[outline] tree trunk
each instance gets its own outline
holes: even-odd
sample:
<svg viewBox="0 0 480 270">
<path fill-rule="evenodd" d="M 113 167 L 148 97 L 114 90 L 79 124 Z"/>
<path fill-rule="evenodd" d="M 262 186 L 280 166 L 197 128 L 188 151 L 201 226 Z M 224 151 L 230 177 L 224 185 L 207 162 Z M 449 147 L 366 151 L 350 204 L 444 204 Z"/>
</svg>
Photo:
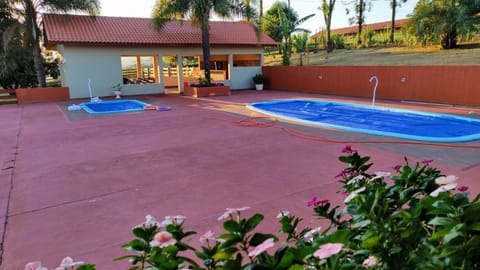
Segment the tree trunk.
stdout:
<svg viewBox="0 0 480 270">
<path fill-rule="evenodd" d="M 451 49 L 456 47 L 457 38 L 457 34 L 456 27 L 453 27 L 453 29 L 445 33 L 441 36 L 441 45 L 443 49 Z"/>
<path fill-rule="evenodd" d="M 362 36 L 363 17 L 364 6 L 364 2 L 365 1 L 361 0 L 360 1 L 358 8 L 358 33 L 357 44 L 359 47 L 362 43 L 362 39 L 361 34 Z"/>
<path fill-rule="evenodd" d="M 397 4 L 396 0 L 391 0 L 392 15 L 391 22 L 390 42 L 392 45 L 395 41 L 394 39 L 395 27 L 395 22 L 396 10 Z"/>
<path fill-rule="evenodd" d="M 208 19 L 206 25 L 202 25 L 201 27 L 202 33 L 202 48 L 203 52 L 204 68 L 205 77 L 209 85 L 211 82 L 211 78 L 210 69 L 211 71 L 210 62 L 210 49 L 209 36 L 209 32 Z"/>
<path fill-rule="evenodd" d="M 37 13 L 35 9 L 34 5 L 32 1 L 26 1 L 25 10 L 25 23 L 27 30 L 27 34 L 29 41 L 30 48 L 31 48 L 38 85 L 41 87 L 46 87 L 46 82 L 45 71 L 43 65 L 43 59 L 41 55 L 40 42 L 40 33 L 39 29 L 37 25 Z"/>
</svg>

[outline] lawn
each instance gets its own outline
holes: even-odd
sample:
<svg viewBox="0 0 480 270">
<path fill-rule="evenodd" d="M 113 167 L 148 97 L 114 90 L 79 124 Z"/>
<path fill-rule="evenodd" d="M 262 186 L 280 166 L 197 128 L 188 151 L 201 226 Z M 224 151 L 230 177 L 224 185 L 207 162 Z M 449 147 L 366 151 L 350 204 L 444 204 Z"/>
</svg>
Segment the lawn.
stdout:
<svg viewBox="0 0 480 270">
<path fill-rule="evenodd" d="M 320 51 L 316 53 L 310 53 L 303 57 L 303 64 L 306 65 L 392 65 L 478 65 L 480 62 L 480 44 L 466 45 L 461 46 L 457 49 L 447 50 L 442 50 L 439 46 L 419 47 L 402 47 L 380 48 L 346 49 L 339 49 L 329 53 L 325 51 Z M 265 65 L 281 65 L 281 55 L 265 55 Z M 300 59 L 298 54 L 293 54 L 291 60 L 291 65 L 299 65 Z"/>
</svg>

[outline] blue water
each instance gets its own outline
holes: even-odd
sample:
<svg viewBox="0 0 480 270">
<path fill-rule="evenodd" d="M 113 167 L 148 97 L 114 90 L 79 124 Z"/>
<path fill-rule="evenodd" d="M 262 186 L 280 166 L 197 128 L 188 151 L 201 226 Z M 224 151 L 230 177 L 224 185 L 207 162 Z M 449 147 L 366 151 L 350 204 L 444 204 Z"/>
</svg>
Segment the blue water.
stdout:
<svg viewBox="0 0 480 270">
<path fill-rule="evenodd" d="M 127 100 L 114 100 L 98 102 L 89 102 L 81 103 L 80 106 L 87 112 L 93 114 L 104 114 L 124 112 L 143 111 L 145 106 L 149 104 L 139 101 L 135 100 L 131 100 L 125 99 Z"/>
<path fill-rule="evenodd" d="M 252 109 L 276 117 L 324 127 L 363 133 L 395 137 L 414 140 L 438 142 L 459 142 L 476 140 L 480 139 L 480 120 L 444 114 L 437 114 L 411 110 L 395 109 L 384 107 L 325 101 L 309 100 L 282 100 L 275 101 L 252 103 L 246 106 Z"/>
</svg>

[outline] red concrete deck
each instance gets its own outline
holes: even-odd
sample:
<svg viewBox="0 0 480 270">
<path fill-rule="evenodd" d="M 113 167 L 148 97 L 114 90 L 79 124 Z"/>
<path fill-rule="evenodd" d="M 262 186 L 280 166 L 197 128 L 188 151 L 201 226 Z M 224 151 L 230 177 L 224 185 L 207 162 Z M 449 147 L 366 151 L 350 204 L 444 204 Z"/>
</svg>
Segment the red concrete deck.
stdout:
<svg viewBox="0 0 480 270">
<path fill-rule="evenodd" d="M 233 92 L 231 96 L 193 99 L 189 97 L 173 96 L 141 97 L 154 104 L 173 107 L 172 111 L 159 112 L 153 111 L 102 116 L 87 115 L 84 111 L 68 112 L 66 106 L 75 102 L 1 106 L 2 126 L 0 130 L 0 208 L 3 238 L 1 270 L 23 269 L 28 261 L 40 260 L 48 267 L 55 267 L 64 256 L 71 256 L 75 259 L 97 264 L 98 269 L 126 269 L 126 262 L 113 262 L 112 258 L 126 254 L 120 246 L 131 239 L 130 228 L 144 221 L 146 213 L 161 219 L 166 215 L 182 214 L 188 217 L 186 228 L 197 230 L 201 234 L 209 229 L 219 234 L 221 226 L 217 219 L 227 207 L 252 206 L 247 215 L 260 211 L 266 215 L 265 227 L 270 233 L 279 230 L 275 218 L 279 210 L 286 209 L 305 218 L 305 225 L 313 226 L 318 222 L 306 204 L 314 195 L 341 203 L 341 197 L 334 192 L 340 187 L 334 177 L 343 167 L 337 158 L 345 144 L 310 140 L 290 135 L 278 128 L 239 127 L 236 122 L 247 117 L 260 115 L 245 108 L 246 102 L 288 98 L 325 98 L 325 96 L 268 91 Z M 402 163 L 405 155 L 413 162 L 425 159 L 434 159 L 434 165 L 442 169 L 444 173 L 459 175 L 459 183 L 470 186 L 471 193 L 476 194 L 480 191 L 480 184 L 476 182 L 480 171 L 480 149 L 385 143 L 360 144 L 349 143 L 363 155 L 371 155 L 375 164 L 372 170 L 392 171 L 391 166 Z M 276 125 L 331 139 L 344 140 L 385 140 L 389 138 L 296 125 L 279 121 Z M 432 107 L 394 103 L 398 105 L 467 115 L 470 110 L 480 114 L 480 109 L 436 106 Z M 465 143 L 478 146 L 480 142 Z M 199 242 L 194 237 L 192 243 Z"/>
</svg>

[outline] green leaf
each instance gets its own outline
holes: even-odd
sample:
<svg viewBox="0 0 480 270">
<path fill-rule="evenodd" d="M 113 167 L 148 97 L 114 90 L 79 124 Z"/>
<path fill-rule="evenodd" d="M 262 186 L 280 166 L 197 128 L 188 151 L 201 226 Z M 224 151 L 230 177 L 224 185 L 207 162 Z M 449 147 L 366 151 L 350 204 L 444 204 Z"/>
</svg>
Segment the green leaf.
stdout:
<svg viewBox="0 0 480 270">
<path fill-rule="evenodd" d="M 143 241 L 138 239 L 135 239 L 125 245 L 124 246 L 130 247 L 132 249 L 136 251 L 145 251 L 149 248 L 148 244 Z"/>
<path fill-rule="evenodd" d="M 132 229 L 132 233 L 137 237 L 142 239 L 147 240 L 148 236 L 147 232 L 142 228 L 140 227 L 136 227 Z"/>
<path fill-rule="evenodd" d="M 232 233 L 239 232 L 241 232 L 241 225 L 236 222 L 232 220 L 226 220 L 223 225 L 224 229 Z"/>
<path fill-rule="evenodd" d="M 82 265 L 75 269 L 80 270 L 94 270 L 96 269 L 95 265 L 91 264 L 86 264 Z"/>
<path fill-rule="evenodd" d="M 476 231 L 480 231 L 480 222 L 476 222 L 478 223 L 475 223 L 469 226 L 469 229 L 472 230 Z"/>
<path fill-rule="evenodd" d="M 454 221 L 450 218 L 442 217 L 436 217 L 427 223 L 430 225 L 445 226 L 453 226 Z"/>
<path fill-rule="evenodd" d="M 264 242 L 266 240 L 270 238 L 274 238 L 272 239 L 277 240 L 279 239 L 275 236 L 271 234 L 269 234 L 255 233 L 252 237 L 249 242 L 249 245 L 253 246 L 257 246 Z"/>
<path fill-rule="evenodd" d="M 264 219 L 264 216 L 260 214 L 257 213 L 249 219 L 248 220 L 246 224 L 246 232 L 249 232 L 256 228 L 260 222 Z"/>
</svg>

